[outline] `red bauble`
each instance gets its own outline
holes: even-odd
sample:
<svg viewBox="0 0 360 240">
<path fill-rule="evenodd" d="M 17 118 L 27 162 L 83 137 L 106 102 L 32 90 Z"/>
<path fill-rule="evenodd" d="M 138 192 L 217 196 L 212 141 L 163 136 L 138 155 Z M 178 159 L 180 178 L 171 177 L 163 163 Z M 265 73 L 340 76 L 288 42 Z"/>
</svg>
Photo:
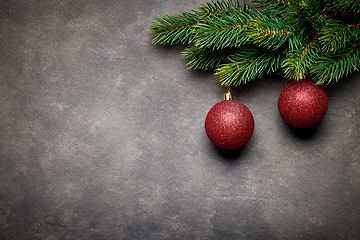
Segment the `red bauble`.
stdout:
<svg viewBox="0 0 360 240">
<path fill-rule="evenodd" d="M 300 80 L 298 81 L 294 81 L 286 85 L 281 92 L 278 102 L 278 107 L 280 114 L 285 121 L 290 125 L 297 128 L 309 128 L 314 126 L 318 124 L 324 117 L 327 111 L 328 105 L 328 100 L 327 96 L 325 92 L 320 86 L 309 80 Z"/>
<path fill-rule="evenodd" d="M 254 130 L 254 119 L 252 114 L 248 108 L 243 104 L 239 102 L 232 100 L 225 100 L 218 103 L 210 109 L 207 115 L 205 122 L 205 129 L 208 136 L 211 141 L 217 146 L 224 149 L 234 149 L 238 148 L 242 146 L 247 142 L 248 142 L 252 135 Z"/>
</svg>

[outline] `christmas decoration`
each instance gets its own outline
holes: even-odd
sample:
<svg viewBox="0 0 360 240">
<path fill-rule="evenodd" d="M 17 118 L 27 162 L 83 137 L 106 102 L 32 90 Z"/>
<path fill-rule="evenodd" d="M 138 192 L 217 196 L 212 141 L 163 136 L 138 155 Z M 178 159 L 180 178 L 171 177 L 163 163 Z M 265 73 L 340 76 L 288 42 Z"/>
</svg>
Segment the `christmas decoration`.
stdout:
<svg viewBox="0 0 360 240">
<path fill-rule="evenodd" d="M 202 4 L 197 10 L 160 17 L 150 28 L 154 36 L 151 43 L 158 44 L 187 44 L 188 47 L 183 54 L 189 59 L 187 66 L 194 69 L 205 69 L 216 68 L 215 75 L 219 77 L 221 84 L 228 86 L 235 86 L 246 83 L 266 74 L 284 74 L 286 78 L 293 80 L 304 79 L 306 75 L 311 77 L 317 84 L 334 83 L 344 76 L 354 71 L 358 71 L 360 64 L 360 0 L 255 0 L 250 3 L 256 10 L 251 9 L 246 3 L 243 7 L 238 0 L 225 0 Z"/>
<path fill-rule="evenodd" d="M 205 70 L 215 68 L 215 74 L 223 86 L 237 86 L 254 80 L 268 74 L 280 74 L 289 80 L 296 80 L 305 79 L 306 74 L 317 86 L 309 80 L 294 81 L 282 91 L 279 101 L 279 110 L 281 115 L 290 125 L 300 128 L 307 128 L 315 125 L 324 117 L 327 107 L 327 97 L 318 85 L 336 83 L 343 77 L 359 69 L 360 65 L 360 0 L 254 0 L 249 4 L 242 6 L 238 0 L 218 0 L 203 4 L 197 9 L 190 12 L 182 12 L 157 18 L 150 28 L 153 34 L 152 44 L 184 44 L 189 45 L 182 54 L 189 60 L 187 64 L 188 68 Z M 250 115 L 245 113 L 246 106 L 235 108 L 231 99 L 215 105 L 210 111 L 206 120 L 206 131 L 211 141 L 223 148 L 232 148 L 244 144 L 251 135 Z M 240 131 L 239 135 L 233 135 L 235 131 Z M 232 117 L 226 119 L 225 115 L 230 117 L 233 110 Z M 234 116 L 241 116 L 236 121 Z"/>
<path fill-rule="evenodd" d="M 207 115 L 205 122 L 205 129 L 208 136 L 211 141 L 217 146 L 224 149 L 234 149 L 238 148 L 242 146 L 247 142 L 248 142 L 252 135 L 254 130 L 254 119 L 252 114 L 248 108 L 243 104 L 239 102 L 233 100 L 229 89 L 224 95 L 224 100 L 218 103 L 211 108 Z"/>
<path fill-rule="evenodd" d="M 314 126 L 318 124 L 324 117 L 326 113 L 328 106 L 328 99 L 326 94 L 324 90 L 319 86 L 309 80 L 300 80 L 298 81 L 294 81 L 286 85 L 281 92 L 278 102 L 278 107 L 280 114 L 285 121 L 290 125 L 297 128 L 309 128 Z"/>
</svg>

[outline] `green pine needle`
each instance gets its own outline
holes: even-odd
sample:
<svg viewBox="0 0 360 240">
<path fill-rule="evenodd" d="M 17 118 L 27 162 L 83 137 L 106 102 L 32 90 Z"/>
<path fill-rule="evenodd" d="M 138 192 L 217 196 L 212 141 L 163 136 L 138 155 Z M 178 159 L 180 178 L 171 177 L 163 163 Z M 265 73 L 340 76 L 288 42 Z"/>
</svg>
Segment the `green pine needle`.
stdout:
<svg viewBox="0 0 360 240">
<path fill-rule="evenodd" d="M 360 1 L 356 0 L 332 0 L 331 3 L 337 11 L 342 12 L 346 12 L 358 14 L 360 13 Z"/>
<path fill-rule="evenodd" d="M 284 20 L 277 18 L 267 16 L 263 15 L 259 15 L 256 19 L 251 20 L 248 25 L 247 35 L 253 43 L 254 43 L 267 48 L 277 49 L 289 39 L 289 36 L 294 36 L 295 30 Z"/>
<path fill-rule="evenodd" d="M 192 39 L 193 35 L 192 29 L 198 22 L 198 15 L 194 13 L 184 12 L 179 13 L 181 14 L 166 15 L 161 18 L 156 18 L 157 22 L 153 22 L 153 25 L 149 28 L 154 35 L 152 42 L 154 44 L 185 44 L 189 43 Z"/>
<path fill-rule="evenodd" d="M 255 46 L 246 46 L 234 54 L 229 57 L 230 63 L 220 65 L 215 74 L 219 79 L 222 85 L 231 86 L 237 86 L 241 84 L 246 84 L 246 83 L 264 75 L 265 74 L 271 74 L 276 72 L 281 66 L 285 58 L 285 54 L 281 51 L 269 51 L 265 49 L 259 48 Z"/>
<path fill-rule="evenodd" d="M 318 84 L 335 83 L 344 76 L 358 70 L 360 66 L 360 0 L 252 0 L 252 5 L 258 7 L 256 11 L 247 6 L 242 7 L 242 3 L 238 0 L 211 0 L 211 2 L 201 4 L 199 8 L 191 12 L 183 12 L 173 15 L 166 15 L 157 19 L 150 28 L 153 34 L 152 44 L 190 44 L 182 54 L 188 59 L 187 68 L 208 70 L 206 69 L 217 68 L 215 74 L 223 85 L 234 86 L 246 83 L 264 75 L 282 72 L 286 78 L 294 80 L 300 79 L 310 74 Z"/>
<path fill-rule="evenodd" d="M 289 53 L 282 66 L 284 71 L 285 77 L 293 80 L 304 79 L 307 73 L 313 62 L 318 58 L 320 53 L 321 53 L 321 49 L 320 44 L 318 39 L 320 35 L 319 32 L 308 45 L 307 43 L 304 48 L 299 51 Z"/>
<path fill-rule="evenodd" d="M 213 50 L 226 48 L 231 47 L 238 47 L 247 43 L 248 39 L 246 32 L 247 25 L 251 20 L 255 18 L 256 14 L 251 9 L 245 8 L 240 11 L 238 10 L 233 10 L 229 13 L 221 13 L 218 15 L 199 23 L 194 29 L 196 34 L 192 43 L 197 47 L 201 49 L 208 48 Z"/>
<path fill-rule="evenodd" d="M 322 29 L 321 34 L 320 40 L 323 46 L 323 52 L 334 52 L 339 50 L 345 47 L 346 43 L 356 40 L 360 39 L 360 23 L 350 24 L 340 20 L 332 19 L 328 21 L 326 26 Z"/>
<path fill-rule="evenodd" d="M 221 1 L 217 0 L 216 2 L 213 1 L 205 3 L 200 5 L 202 6 L 198 8 L 199 15 L 200 15 L 202 20 L 206 19 L 207 18 L 211 18 L 220 14 L 224 14 L 231 13 L 232 10 L 241 10 L 242 8 L 240 2 L 231 0 L 227 0 Z"/>
<path fill-rule="evenodd" d="M 260 8 L 264 9 L 264 12 L 268 12 L 275 16 L 279 17 L 284 15 L 288 10 L 292 8 L 294 3 L 293 2 L 292 0 L 252 0 L 251 2 L 253 3 L 256 8 Z"/>
<path fill-rule="evenodd" d="M 200 49 L 194 46 L 191 46 L 186 49 L 185 50 L 182 54 L 189 59 L 189 62 L 187 63 L 188 69 L 197 69 L 206 70 L 214 68 L 220 64 L 226 62 L 229 55 L 233 54 L 237 49 L 235 48 L 231 48 L 219 50 L 204 49 Z"/>
<path fill-rule="evenodd" d="M 360 63 L 360 42 L 348 44 L 345 48 L 338 51 L 334 53 L 328 53 L 320 57 L 318 61 L 312 66 L 311 73 L 313 77 L 317 84 L 331 83 L 335 83 L 339 81 L 339 79 L 355 71 L 359 71 Z"/>
</svg>

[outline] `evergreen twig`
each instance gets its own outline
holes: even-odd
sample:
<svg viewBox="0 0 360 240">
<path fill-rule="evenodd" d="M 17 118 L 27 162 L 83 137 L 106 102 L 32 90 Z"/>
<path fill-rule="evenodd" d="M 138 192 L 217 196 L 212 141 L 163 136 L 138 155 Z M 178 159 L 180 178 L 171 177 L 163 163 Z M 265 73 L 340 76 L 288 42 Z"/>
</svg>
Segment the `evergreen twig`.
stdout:
<svg viewBox="0 0 360 240">
<path fill-rule="evenodd" d="M 194 36 L 193 44 L 200 49 L 204 48 L 217 49 L 221 49 L 229 47 L 238 47 L 247 43 L 248 41 L 248 37 L 246 33 L 247 24 L 256 16 L 255 12 L 247 8 L 240 10 L 234 10 L 229 13 L 220 13 L 212 18 L 199 23 L 194 29 L 196 33 L 195 38 Z"/>
<path fill-rule="evenodd" d="M 189 62 L 187 63 L 188 69 L 197 69 L 206 70 L 211 69 L 216 67 L 220 64 L 228 61 L 227 59 L 229 55 L 233 54 L 237 49 L 235 48 L 229 48 L 218 50 L 204 49 L 200 49 L 194 46 L 191 46 L 186 49 L 185 50 L 182 54 L 189 59 Z"/>
<path fill-rule="evenodd" d="M 283 67 L 285 76 L 286 77 L 293 80 L 301 79 L 305 78 L 308 71 L 311 66 L 319 56 L 321 49 L 320 44 L 318 39 L 321 33 L 317 33 L 314 37 L 311 42 L 308 43 L 304 48 L 299 51 L 289 53 L 282 67 Z"/>
<path fill-rule="evenodd" d="M 285 55 L 283 51 L 271 51 L 261 48 L 254 46 L 246 46 L 234 54 L 229 57 L 230 62 L 225 64 L 220 65 L 216 70 L 215 76 L 218 76 L 222 85 L 235 86 L 246 83 L 264 75 L 265 74 L 272 74 L 276 72 L 280 67 L 285 58 Z"/>
<path fill-rule="evenodd" d="M 272 74 L 280 71 L 288 78 L 292 80 L 300 79 L 309 73 L 318 84 L 335 83 L 342 77 L 359 69 L 360 61 L 360 0 L 253 0 L 252 4 L 258 8 L 255 12 L 246 5 L 242 7 L 239 0 L 210 0 L 212 1 L 201 5 L 197 10 L 171 15 L 166 15 L 156 20 L 150 28 L 154 35 L 152 40 L 153 44 L 191 44 L 182 54 L 189 60 L 187 64 L 188 68 L 205 70 L 216 67 L 215 74 L 223 85 L 235 85 L 244 84 L 266 74 Z"/>
<path fill-rule="evenodd" d="M 332 0 L 331 3 L 336 10 L 340 12 L 346 12 L 358 14 L 360 13 L 360 1 L 358 0 Z"/>
<path fill-rule="evenodd" d="M 189 43 L 192 39 L 193 35 L 192 29 L 198 22 L 198 15 L 194 13 L 184 12 L 180 12 L 182 13 L 170 15 L 166 15 L 161 18 L 156 18 L 157 22 L 153 22 L 153 24 L 150 29 L 154 35 L 152 42 L 154 44 L 185 44 Z"/>
<path fill-rule="evenodd" d="M 248 25 L 247 35 L 252 42 L 259 45 L 270 49 L 271 48 L 275 49 L 279 47 L 289 39 L 289 36 L 295 36 L 295 31 L 286 21 L 279 18 L 276 18 L 263 15 L 259 15 L 256 19 L 251 20 Z"/>
<path fill-rule="evenodd" d="M 211 18 L 220 14 L 225 14 L 229 13 L 234 10 L 241 10 L 242 8 L 241 4 L 237 1 L 227 0 L 221 1 L 217 0 L 216 2 L 212 1 L 201 5 L 198 9 L 198 10 L 201 20 L 203 20 L 207 18 Z"/>
<path fill-rule="evenodd" d="M 332 19 L 328 21 L 326 26 L 322 29 L 321 34 L 320 40 L 323 46 L 323 52 L 333 52 L 345 47 L 346 43 L 356 40 L 360 39 L 360 23 L 350 24 L 340 20 Z"/>
<path fill-rule="evenodd" d="M 338 51 L 334 53 L 328 53 L 320 57 L 318 61 L 314 63 L 310 72 L 317 84 L 332 83 L 336 83 L 341 78 L 355 71 L 359 71 L 360 63 L 360 42 L 348 44 L 345 48 Z"/>
</svg>

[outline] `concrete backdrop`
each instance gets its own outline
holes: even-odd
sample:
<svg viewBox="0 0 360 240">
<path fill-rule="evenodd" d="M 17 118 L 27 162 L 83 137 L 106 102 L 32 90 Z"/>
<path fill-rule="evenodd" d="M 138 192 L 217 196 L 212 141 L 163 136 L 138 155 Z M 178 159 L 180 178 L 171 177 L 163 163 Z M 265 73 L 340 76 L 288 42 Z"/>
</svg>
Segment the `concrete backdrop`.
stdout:
<svg viewBox="0 0 360 240">
<path fill-rule="evenodd" d="M 279 78 L 263 78 L 233 90 L 234 97 L 249 107 L 255 117 L 255 130 L 252 138 L 241 150 L 230 152 L 219 151 L 208 139 L 204 130 L 205 117 L 210 108 L 220 100 L 225 89 L 219 85 L 212 72 L 186 70 L 186 60 L 181 56 L 184 46 L 153 46 L 150 42 L 149 26 L 154 19 L 162 15 L 195 9 L 204 1 L 198 0 L 0 0 L 0 240 L 28 239 L 257 239 L 360 239 L 360 123 L 360 75 L 355 73 L 333 86 L 324 87 L 329 99 L 328 113 L 318 127 L 311 131 L 301 132 L 290 128 L 281 118 L 277 109 L 277 101 L 280 91 L 289 81 Z"/>
</svg>

